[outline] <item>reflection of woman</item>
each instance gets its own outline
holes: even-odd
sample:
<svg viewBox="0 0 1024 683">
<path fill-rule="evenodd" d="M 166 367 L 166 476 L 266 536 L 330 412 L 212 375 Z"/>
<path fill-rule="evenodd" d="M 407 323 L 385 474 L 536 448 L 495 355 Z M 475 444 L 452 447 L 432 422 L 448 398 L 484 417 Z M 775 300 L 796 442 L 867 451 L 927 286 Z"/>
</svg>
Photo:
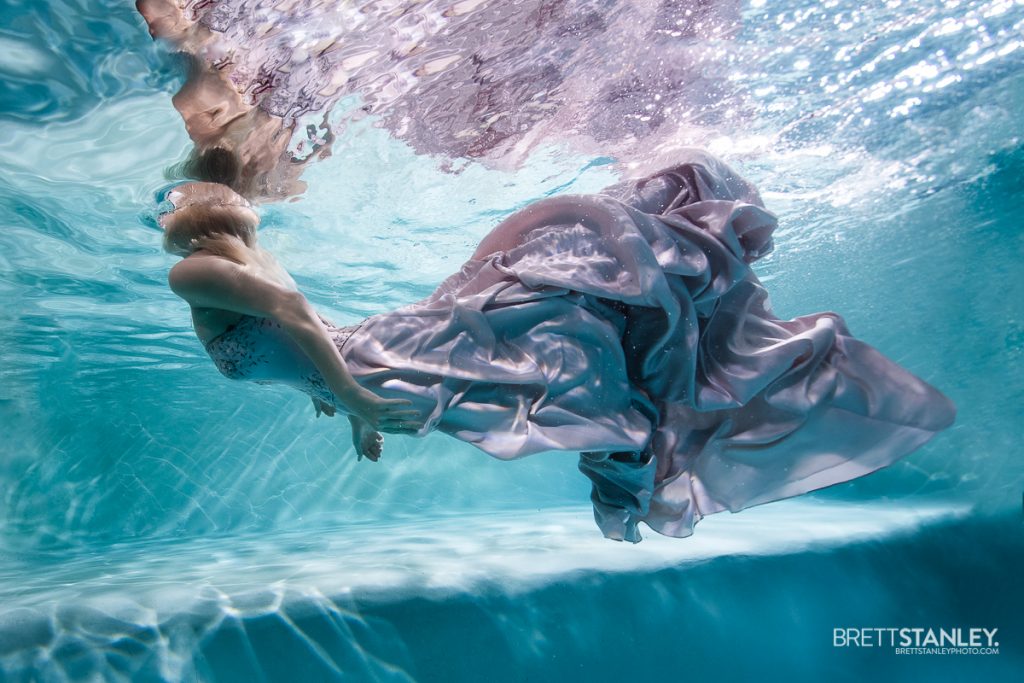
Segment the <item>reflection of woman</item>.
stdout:
<svg viewBox="0 0 1024 683">
<path fill-rule="evenodd" d="M 255 243 L 256 216 L 239 197 L 222 185 L 195 182 L 171 194 L 177 209 L 163 220 L 167 250 L 187 257 L 171 270 L 170 287 L 192 305 L 197 334 L 222 372 L 231 378 L 287 383 L 311 395 L 317 407 L 352 415 L 357 452 L 377 459 L 380 442 L 374 429 L 422 434 L 436 429 L 475 445 L 497 458 L 511 459 L 546 450 L 581 451 L 580 469 L 591 479 L 596 520 L 607 537 L 637 541 L 640 520 L 667 536 L 686 536 L 703 515 L 778 500 L 862 476 L 894 462 L 952 423 L 956 409 L 941 393 L 850 336 L 840 316 L 826 312 L 783 322 L 770 314 L 766 294 L 747 264 L 770 251 L 774 217 L 763 209 L 757 192 L 722 162 L 694 151 L 687 162 L 605 195 L 557 197 L 535 203 L 496 226 L 461 269 L 424 301 L 367 319 L 357 327 L 337 328 L 317 317 L 285 272 Z"/>
</svg>

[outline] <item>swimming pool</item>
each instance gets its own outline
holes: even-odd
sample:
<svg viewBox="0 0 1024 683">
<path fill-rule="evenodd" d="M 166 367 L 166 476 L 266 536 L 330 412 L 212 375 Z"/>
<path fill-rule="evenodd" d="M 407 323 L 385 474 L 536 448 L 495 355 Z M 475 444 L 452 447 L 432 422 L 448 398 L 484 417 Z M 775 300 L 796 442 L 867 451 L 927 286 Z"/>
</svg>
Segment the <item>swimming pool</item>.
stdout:
<svg viewBox="0 0 1024 683">
<path fill-rule="evenodd" d="M 690 539 L 651 538 L 633 548 L 603 540 L 590 521 L 587 483 L 571 455 L 549 453 L 506 464 L 438 434 L 421 441 L 389 436 L 382 463 L 355 462 L 343 421 L 315 420 L 306 400 L 283 389 L 223 382 L 192 335 L 188 312 L 169 291 L 152 204 L 191 144 L 169 99 L 184 79 L 182 62 L 151 41 L 131 2 L 3 3 L 0 114 L 0 258 L 3 457 L 0 462 L 0 680 L 333 680 L 616 680 L 635 675 L 710 675 L 744 681 L 767 666 L 796 678 L 958 679 L 968 673 L 1007 680 L 1024 665 L 1020 437 L 1024 391 L 1020 216 L 1024 153 L 1021 120 L 1024 3 L 1016 2 L 879 2 L 854 10 L 842 3 L 696 3 L 730 31 L 664 33 L 687 46 L 687 80 L 626 88 L 589 120 L 588 145 L 539 134 L 533 147 L 463 155 L 432 128 L 401 136 L 385 108 L 362 115 L 358 97 L 338 104 L 345 116 L 331 157 L 307 167 L 302 200 L 267 205 L 261 234 L 318 308 L 341 325 L 419 299 L 462 263 L 490 227 L 526 202 L 558 192 L 594 192 L 617 180 L 612 157 L 698 144 L 724 156 L 754 181 L 781 222 L 775 252 L 756 266 L 781 317 L 834 308 L 856 334 L 949 395 L 959 408 L 956 426 L 887 470 L 795 500 L 705 520 Z M 883 649 L 836 647 L 836 627 L 999 628 L 998 655 L 897 655 Z M 599 43 L 622 15 L 622 6 L 581 3 L 564 6 L 608 29 L 580 39 Z M 679 120 L 669 136 L 642 119 L 659 88 L 670 94 Z M 565 81 L 563 110 L 593 93 L 576 87 L 602 65 L 583 59 Z M 631 121 L 634 144 L 608 139 L 609 119 Z"/>
</svg>

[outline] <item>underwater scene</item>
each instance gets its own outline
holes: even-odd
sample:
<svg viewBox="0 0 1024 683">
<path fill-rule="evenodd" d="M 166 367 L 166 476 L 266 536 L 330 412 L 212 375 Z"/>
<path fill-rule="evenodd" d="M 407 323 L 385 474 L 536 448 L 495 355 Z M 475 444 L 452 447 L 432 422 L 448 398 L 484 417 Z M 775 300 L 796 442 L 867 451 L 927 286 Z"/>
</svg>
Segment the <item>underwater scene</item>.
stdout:
<svg viewBox="0 0 1024 683">
<path fill-rule="evenodd" d="M 458 0 L 0 0 L 0 655 L 0 681 L 606 681 L 657 680 L 1018 681 L 1024 671 L 1024 69 L 1023 0 Z"/>
</svg>

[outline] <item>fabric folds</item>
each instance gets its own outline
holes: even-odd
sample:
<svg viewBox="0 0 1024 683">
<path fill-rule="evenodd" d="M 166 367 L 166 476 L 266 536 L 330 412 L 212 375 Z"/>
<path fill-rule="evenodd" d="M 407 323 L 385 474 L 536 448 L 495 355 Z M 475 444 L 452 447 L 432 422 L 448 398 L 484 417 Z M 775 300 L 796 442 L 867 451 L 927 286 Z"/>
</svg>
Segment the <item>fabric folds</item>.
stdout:
<svg viewBox="0 0 1024 683">
<path fill-rule="evenodd" d="M 606 195 L 564 196 L 538 202 L 496 227 L 497 236 L 516 245 L 469 261 L 425 300 L 394 312 L 369 318 L 344 347 L 345 360 L 360 382 L 383 395 L 408 397 L 430 417 L 424 431 L 440 430 L 505 460 L 548 450 L 580 451 L 579 469 L 592 481 L 595 518 L 606 537 L 639 542 L 639 521 L 668 536 L 686 537 L 703 516 L 786 498 L 868 474 L 908 454 L 954 421 L 955 407 L 944 395 L 850 335 L 840 315 L 825 312 L 782 321 L 772 314 L 766 292 L 748 265 L 770 251 L 776 218 L 764 208 L 756 190 L 722 162 L 695 150 L 679 165 L 644 180 L 610 189 Z"/>
</svg>

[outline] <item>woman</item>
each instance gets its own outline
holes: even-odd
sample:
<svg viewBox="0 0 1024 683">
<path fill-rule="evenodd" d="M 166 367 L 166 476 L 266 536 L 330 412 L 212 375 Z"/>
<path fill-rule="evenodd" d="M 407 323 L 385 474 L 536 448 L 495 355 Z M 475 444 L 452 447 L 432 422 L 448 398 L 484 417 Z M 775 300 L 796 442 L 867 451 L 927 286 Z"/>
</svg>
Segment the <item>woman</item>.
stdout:
<svg viewBox="0 0 1024 683">
<path fill-rule="evenodd" d="M 256 246 L 256 229 L 259 219 L 246 200 L 223 184 L 203 182 L 184 185 L 168 194 L 175 211 L 161 219 L 165 232 L 165 250 L 186 257 L 168 273 L 171 289 L 190 304 L 195 332 L 207 348 L 225 349 L 226 335 L 248 318 L 275 324 L 288 336 L 281 338 L 296 361 L 304 357 L 314 364 L 322 385 L 330 388 L 331 401 L 325 404 L 313 395 L 318 414 L 325 408 L 332 416 L 336 405 L 349 412 L 356 451 L 375 460 L 379 459 L 382 437 L 374 430 L 407 431 L 417 425 L 408 400 L 380 398 L 354 381 L 323 321 L 316 315 L 291 278 L 268 253 Z M 229 376 L 237 375 L 239 362 L 224 355 L 217 366 Z M 278 380 L 287 382 L 289 373 L 300 366 L 289 366 Z M 232 347 L 231 352 L 243 358 L 248 351 Z"/>
<path fill-rule="evenodd" d="M 221 184 L 196 183 L 171 193 L 175 211 L 163 220 L 167 250 L 186 257 L 170 271 L 170 287 L 192 305 L 196 331 L 222 373 L 232 378 L 287 383 L 309 394 L 317 407 L 349 413 L 357 452 L 378 459 L 382 431 L 422 435 L 436 429 L 473 444 L 493 456 L 507 460 L 547 450 L 581 451 L 580 469 L 592 480 L 595 517 L 606 537 L 637 542 L 639 521 L 666 535 L 686 537 L 704 515 L 782 499 L 865 475 L 906 455 L 953 422 L 955 409 L 946 396 L 850 336 L 840 316 L 828 312 L 784 321 L 771 315 L 766 293 L 748 265 L 771 250 L 775 218 L 764 209 L 756 190 L 718 159 L 691 150 L 685 163 L 601 195 L 558 197 L 537 202 L 502 222 L 483 240 L 470 260 L 425 300 L 339 329 L 318 317 L 283 270 L 255 244 L 258 219 L 243 199 Z"/>
</svg>

